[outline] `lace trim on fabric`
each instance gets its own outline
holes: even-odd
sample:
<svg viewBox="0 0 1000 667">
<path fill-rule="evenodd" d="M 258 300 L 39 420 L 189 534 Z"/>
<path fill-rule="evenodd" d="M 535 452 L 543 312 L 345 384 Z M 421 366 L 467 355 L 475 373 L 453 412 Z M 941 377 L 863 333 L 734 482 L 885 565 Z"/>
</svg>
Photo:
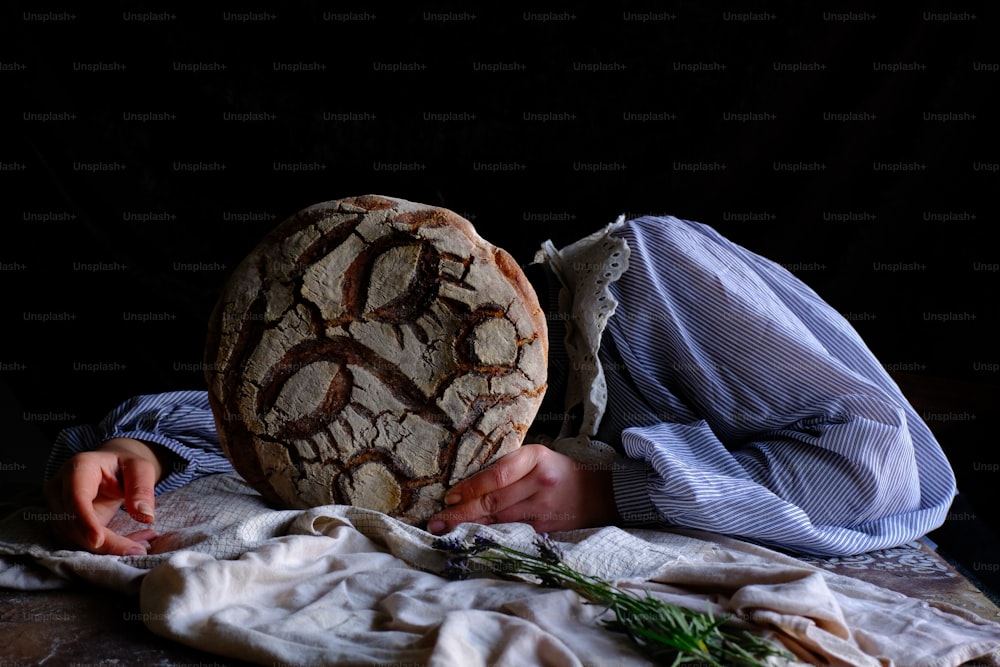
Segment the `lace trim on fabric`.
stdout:
<svg viewBox="0 0 1000 667">
<path fill-rule="evenodd" d="M 611 446 L 589 439 L 596 434 L 607 404 L 607 384 L 598 353 L 603 333 L 609 318 L 615 313 L 617 302 L 608 289 L 628 268 L 629 249 L 625 240 L 611 234 L 625 224 L 625 215 L 621 216 L 600 230 L 562 249 L 556 249 L 550 240 L 544 242 L 534 258 L 535 263 L 547 262 L 563 285 L 559 295 L 559 312 L 567 317 L 565 345 L 570 364 L 565 400 L 567 414 L 578 405 L 582 407 L 582 419 L 574 434 L 574 422 L 565 419 L 559 437 L 551 444 L 554 449 L 578 459 L 607 459 L 615 455 Z"/>
</svg>

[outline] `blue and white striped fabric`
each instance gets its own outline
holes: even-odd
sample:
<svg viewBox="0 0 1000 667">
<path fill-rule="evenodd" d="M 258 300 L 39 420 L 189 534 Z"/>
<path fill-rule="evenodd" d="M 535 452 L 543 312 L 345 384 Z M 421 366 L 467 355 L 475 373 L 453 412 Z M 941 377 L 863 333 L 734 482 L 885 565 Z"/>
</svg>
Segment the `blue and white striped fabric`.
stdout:
<svg viewBox="0 0 1000 667">
<path fill-rule="evenodd" d="M 45 472 L 46 478 L 50 477 L 74 454 L 95 449 L 105 441 L 120 437 L 131 438 L 160 444 L 180 457 L 176 466 L 169 466 L 155 490 L 156 494 L 179 488 L 199 477 L 210 474 L 234 471 L 222 450 L 206 391 L 177 391 L 158 394 L 136 396 L 121 404 L 96 425 L 84 424 L 63 429 L 55 439 Z"/>
<path fill-rule="evenodd" d="M 810 288 L 783 267 L 727 240 L 709 226 L 670 217 L 646 217 L 633 220 L 614 232 L 630 246 L 629 268 L 610 290 L 619 303 L 602 339 L 601 359 L 607 376 L 609 401 L 597 438 L 627 454 L 615 469 L 616 502 L 624 521 L 631 525 L 657 521 L 738 536 L 799 552 L 825 555 L 858 553 L 898 545 L 919 537 L 942 524 L 956 492 L 954 472 L 933 435 L 850 324 Z"/>
<path fill-rule="evenodd" d="M 619 304 L 605 331 L 600 354 L 608 384 L 609 403 L 596 438 L 625 453 L 614 465 L 616 503 L 626 525 L 662 523 L 722 533 L 797 552 L 822 555 L 852 554 L 903 544 L 941 525 L 956 492 L 954 474 L 935 438 L 848 322 L 785 268 L 732 243 L 707 226 L 670 217 L 644 217 L 630 221 L 613 233 L 625 239 L 630 249 L 629 268 L 611 290 Z M 221 450 L 205 391 L 187 391 L 135 397 L 118 408 L 98 425 L 69 427 L 57 437 L 46 475 L 50 475 L 74 453 L 88 450 L 113 437 L 129 437 L 160 443 L 186 461 L 162 480 L 156 493 L 177 488 L 202 475 L 233 470 Z"/>
</svg>

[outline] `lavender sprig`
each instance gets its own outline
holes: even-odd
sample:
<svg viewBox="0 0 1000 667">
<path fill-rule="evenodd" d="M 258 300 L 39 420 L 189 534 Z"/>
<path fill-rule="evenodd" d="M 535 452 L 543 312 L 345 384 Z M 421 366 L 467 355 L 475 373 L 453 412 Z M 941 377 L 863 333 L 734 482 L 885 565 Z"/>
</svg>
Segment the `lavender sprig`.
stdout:
<svg viewBox="0 0 1000 667">
<path fill-rule="evenodd" d="M 730 666 L 757 667 L 764 665 L 770 656 L 793 657 L 777 645 L 748 632 L 734 633 L 722 629 L 728 618 L 715 619 L 711 613 L 703 613 L 664 602 L 648 593 L 643 596 L 621 589 L 602 579 L 576 571 L 565 564 L 561 550 L 546 534 L 538 535 L 534 544 L 537 554 L 528 553 L 501 544 L 478 533 L 469 541 L 439 538 L 432 543 L 433 548 L 448 553 L 450 557 L 442 575 L 456 580 L 470 577 L 472 560 L 486 565 L 492 573 L 508 579 L 527 574 L 543 586 L 573 590 L 590 603 L 605 606 L 615 617 L 602 623 L 610 630 L 624 633 L 656 660 L 673 666 L 695 662 L 716 667 Z"/>
</svg>

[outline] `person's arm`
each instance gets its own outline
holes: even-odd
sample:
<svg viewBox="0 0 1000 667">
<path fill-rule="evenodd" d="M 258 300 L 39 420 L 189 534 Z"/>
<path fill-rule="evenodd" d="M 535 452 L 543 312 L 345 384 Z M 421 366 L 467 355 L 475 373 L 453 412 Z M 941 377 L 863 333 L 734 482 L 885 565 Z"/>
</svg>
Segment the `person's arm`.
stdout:
<svg viewBox="0 0 1000 667">
<path fill-rule="evenodd" d="M 49 522 L 57 541 L 66 546 L 103 554 L 134 555 L 145 553 L 156 533 L 150 528 L 127 535 L 117 535 L 106 526 L 122 507 L 139 523 L 153 524 L 155 495 L 179 487 L 200 476 L 233 470 L 221 450 L 205 392 L 173 392 L 136 397 L 119 406 L 97 425 L 84 425 L 64 429 L 57 437 L 47 466 L 44 496 L 51 510 Z"/>
<path fill-rule="evenodd" d="M 45 477 L 50 478 L 71 458 L 80 453 L 97 449 L 102 443 L 115 438 L 127 438 L 157 445 L 170 455 L 162 456 L 167 464 L 155 490 L 156 494 L 181 487 L 199 477 L 220 472 L 231 472 L 234 468 L 223 453 L 206 392 L 191 390 L 142 395 L 131 398 L 119 405 L 97 424 L 86 424 L 63 429 L 56 437 L 46 466 Z"/>
<path fill-rule="evenodd" d="M 787 431 L 772 433 L 736 451 L 729 451 L 704 421 L 691 424 L 668 423 L 626 430 L 623 445 L 630 458 L 616 468 L 614 483 L 617 505 L 624 525 L 641 525 L 659 522 L 736 536 L 792 551 L 825 555 L 844 555 L 893 546 L 917 538 L 939 523 L 948 502 L 922 507 L 918 468 L 905 422 L 883 424 L 857 414 L 839 423 L 812 424 L 816 432 L 794 431 L 802 425 L 791 425 Z"/>
<path fill-rule="evenodd" d="M 726 240 L 708 226 L 676 219 L 648 218 L 624 229 L 631 252 L 629 269 L 613 287 L 619 306 L 605 334 L 614 340 L 614 361 L 625 371 L 608 375 L 613 407 L 608 416 L 629 460 L 615 470 L 616 501 L 624 523 L 662 522 L 738 536 L 794 551 L 822 554 L 846 554 L 893 546 L 918 537 L 941 524 L 955 493 L 955 478 L 943 453 L 927 427 L 849 323 L 799 279 L 780 266 Z"/>
</svg>

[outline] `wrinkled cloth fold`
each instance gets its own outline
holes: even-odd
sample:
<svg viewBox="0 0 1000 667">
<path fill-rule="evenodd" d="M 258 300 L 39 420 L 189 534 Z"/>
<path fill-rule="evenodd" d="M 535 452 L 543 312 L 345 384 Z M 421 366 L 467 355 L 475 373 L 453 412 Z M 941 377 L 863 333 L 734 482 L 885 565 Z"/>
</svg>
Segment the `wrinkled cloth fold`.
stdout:
<svg viewBox="0 0 1000 667">
<path fill-rule="evenodd" d="M 570 591 L 481 576 L 454 582 L 439 576 L 448 555 L 432 548 L 433 535 L 380 513 L 347 506 L 327 506 L 304 510 L 272 510 L 235 475 L 214 475 L 158 498 L 156 529 L 162 534 L 145 557 L 108 557 L 52 548 L 37 507 L 9 511 L 0 521 L 0 585 L 12 588 L 53 588 L 77 579 L 120 591 L 138 593 L 143 621 L 156 634 L 214 654 L 266 665 L 366 665 L 382 663 L 443 665 L 653 665 L 627 637 L 602 627 L 610 613 Z M 937 606 L 819 568 L 761 546 L 698 531 L 659 531 L 611 527 L 552 534 L 569 566 L 641 594 L 731 619 L 733 626 L 782 641 L 802 665 L 945 667 L 975 660 L 982 665 L 1000 665 L 1000 626 L 957 609 Z M 529 552 L 537 535 L 525 523 L 484 527 L 465 523 L 450 536 L 464 538 L 476 533 Z M 124 513 L 113 522 L 118 530 L 135 529 Z"/>
</svg>

